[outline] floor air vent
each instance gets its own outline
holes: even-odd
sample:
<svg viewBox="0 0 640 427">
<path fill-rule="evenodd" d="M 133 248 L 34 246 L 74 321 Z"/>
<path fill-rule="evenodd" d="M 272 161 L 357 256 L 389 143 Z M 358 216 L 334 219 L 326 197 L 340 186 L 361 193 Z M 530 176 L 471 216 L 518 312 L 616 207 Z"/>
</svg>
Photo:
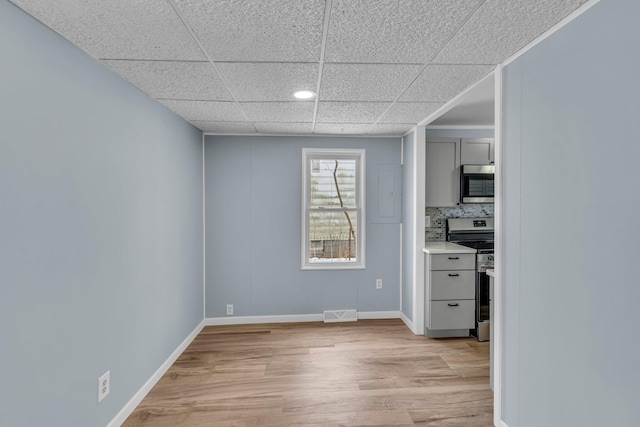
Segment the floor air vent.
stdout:
<svg viewBox="0 0 640 427">
<path fill-rule="evenodd" d="M 324 323 L 339 322 L 352 322 L 358 320 L 357 315 L 357 311 L 354 309 L 347 310 L 331 310 L 323 312 L 324 316 Z"/>
</svg>

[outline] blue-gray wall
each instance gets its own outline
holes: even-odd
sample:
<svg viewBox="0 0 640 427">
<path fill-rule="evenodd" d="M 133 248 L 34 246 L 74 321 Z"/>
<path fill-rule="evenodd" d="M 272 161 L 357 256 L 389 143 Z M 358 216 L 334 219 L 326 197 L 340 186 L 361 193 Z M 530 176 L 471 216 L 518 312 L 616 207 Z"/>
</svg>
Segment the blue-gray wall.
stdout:
<svg viewBox="0 0 640 427">
<path fill-rule="evenodd" d="M 402 175 L 403 189 L 402 222 L 403 226 L 402 247 L 402 306 L 401 311 L 407 318 L 413 321 L 414 289 L 413 272 L 415 267 L 413 260 L 414 242 L 413 237 L 418 231 L 414 230 L 415 217 L 417 210 L 413 199 L 414 187 L 414 177 L 416 173 L 414 166 L 414 153 L 416 141 L 414 131 L 404 136 L 403 143 L 403 177 Z"/>
<path fill-rule="evenodd" d="M 225 317 L 225 304 L 234 304 L 234 316 L 318 314 L 325 310 L 354 308 L 360 311 L 399 311 L 400 215 L 394 223 L 373 223 L 371 215 L 375 210 L 370 196 L 367 202 L 366 249 L 366 270 L 301 271 L 301 148 L 366 148 L 367 193 L 374 188 L 377 168 L 383 165 L 400 167 L 400 138 L 254 137 L 230 136 L 207 136 L 205 142 L 206 248 L 206 317 Z M 375 278 L 383 278 L 383 290 L 375 290 Z"/>
<path fill-rule="evenodd" d="M 507 67 L 504 72 L 504 258 L 503 263 L 504 307 L 503 418 L 509 427 L 566 426 L 640 426 L 640 381 L 638 336 L 640 291 L 637 265 L 640 258 L 640 201 L 636 173 L 640 156 L 640 54 L 639 1 L 604 0 Z"/>
<path fill-rule="evenodd" d="M 0 426 L 105 426 L 203 319 L 202 275 L 202 165 L 200 132 L 5 0 L 0 0 L 0 285 Z M 111 394 L 97 405 L 97 378 L 111 369 Z"/>
</svg>

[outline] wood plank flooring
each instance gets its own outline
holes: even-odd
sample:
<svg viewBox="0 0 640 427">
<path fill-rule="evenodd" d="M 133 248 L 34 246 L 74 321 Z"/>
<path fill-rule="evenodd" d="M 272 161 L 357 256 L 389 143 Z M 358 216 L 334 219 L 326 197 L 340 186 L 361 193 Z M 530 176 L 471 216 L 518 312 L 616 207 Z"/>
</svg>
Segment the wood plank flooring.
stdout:
<svg viewBox="0 0 640 427">
<path fill-rule="evenodd" d="M 412 334 L 401 320 L 391 319 L 328 324 L 316 323 L 243 325 L 206 327 L 166 373 L 126 421 L 123 427 L 146 426 L 162 427 L 191 426 L 444 426 L 485 427 L 492 426 L 493 395 L 489 387 L 489 346 L 474 339 L 430 339 Z"/>
</svg>

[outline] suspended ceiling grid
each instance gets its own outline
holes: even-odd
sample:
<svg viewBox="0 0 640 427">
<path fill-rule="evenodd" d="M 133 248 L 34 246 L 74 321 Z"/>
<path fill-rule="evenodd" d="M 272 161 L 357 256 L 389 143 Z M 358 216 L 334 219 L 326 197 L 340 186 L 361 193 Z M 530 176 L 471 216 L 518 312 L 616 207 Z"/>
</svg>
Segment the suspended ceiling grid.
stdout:
<svg viewBox="0 0 640 427">
<path fill-rule="evenodd" d="M 203 131 L 228 134 L 400 135 L 489 73 L 500 63 L 586 2 L 580 0 L 216 0 L 10 0 L 15 4 Z M 302 101 L 293 98 L 293 91 L 310 88 L 318 93 L 314 100 Z"/>
</svg>

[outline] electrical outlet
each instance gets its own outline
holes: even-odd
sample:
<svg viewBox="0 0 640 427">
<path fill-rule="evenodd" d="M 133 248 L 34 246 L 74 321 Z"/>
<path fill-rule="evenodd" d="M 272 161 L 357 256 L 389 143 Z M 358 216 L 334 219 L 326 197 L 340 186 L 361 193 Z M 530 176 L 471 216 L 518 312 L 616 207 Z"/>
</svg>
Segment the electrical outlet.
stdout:
<svg viewBox="0 0 640 427">
<path fill-rule="evenodd" d="M 382 289 L 382 279 L 376 279 L 376 289 Z"/>
<path fill-rule="evenodd" d="M 430 217 L 431 216 L 427 215 L 425 217 L 425 227 L 431 227 L 431 222 Z"/>
<path fill-rule="evenodd" d="M 98 380 L 98 404 L 110 393 L 110 371 L 105 372 Z"/>
<path fill-rule="evenodd" d="M 233 304 L 227 304 L 226 307 L 226 315 L 233 315 L 234 310 L 233 308 Z"/>
</svg>

